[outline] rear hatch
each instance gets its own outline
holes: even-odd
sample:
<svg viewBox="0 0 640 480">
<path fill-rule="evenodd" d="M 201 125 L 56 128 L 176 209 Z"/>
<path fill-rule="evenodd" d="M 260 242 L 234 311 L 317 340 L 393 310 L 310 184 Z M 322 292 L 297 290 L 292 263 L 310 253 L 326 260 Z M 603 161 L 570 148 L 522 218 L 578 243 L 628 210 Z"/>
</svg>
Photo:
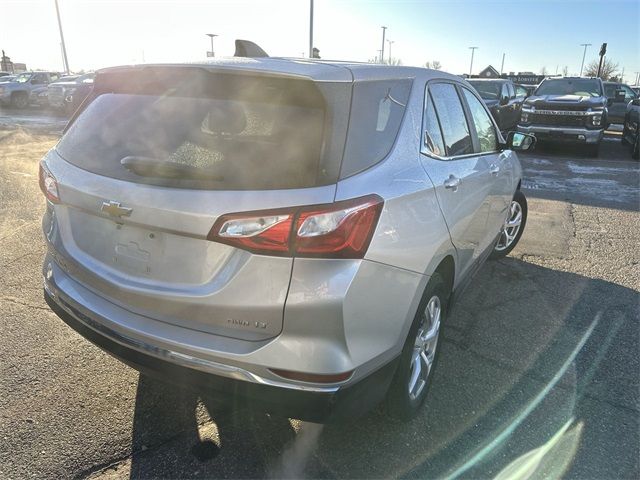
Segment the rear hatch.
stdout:
<svg viewBox="0 0 640 480">
<path fill-rule="evenodd" d="M 316 83 L 308 79 L 285 76 L 212 71 L 194 67 L 145 67 L 98 74 L 90 103 L 71 125 L 46 162 L 58 182 L 61 203 L 54 206 L 61 244 L 58 253 L 66 256 L 80 267 L 69 272 L 87 288 L 130 311 L 178 326 L 248 340 L 260 340 L 277 335 L 282 329 L 283 311 L 293 263 L 292 258 L 258 255 L 206 239 L 217 218 L 226 213 L 333 202 L 344 140 L 331 126 L 347 117 L 341 106 L 349 105 L 349 84 Z"/>
</svg>

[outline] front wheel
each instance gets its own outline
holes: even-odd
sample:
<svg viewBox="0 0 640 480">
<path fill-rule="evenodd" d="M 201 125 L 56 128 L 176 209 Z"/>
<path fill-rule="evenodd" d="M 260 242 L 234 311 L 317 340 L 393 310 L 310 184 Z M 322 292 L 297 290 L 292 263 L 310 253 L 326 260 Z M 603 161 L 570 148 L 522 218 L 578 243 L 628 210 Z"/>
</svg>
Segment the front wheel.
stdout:
<svg viewBox="0 0 640 480">
<path fill-rule="evenodd" d="M 507 218 L 503 226 L 498 240 L 490 257 L 496 259 L 502 258 L 509 254 L 516 246 L 520 239 L 525 227 L 527 216 L 527 201 L 525 196 L 519 189 L 515 194 L 510 204 Z"/>
<path fill-rule="evenodd" d="M 445 316 L 449 293 L 443 278 L 440 274 L 434 273 L 428 283 L 417 313 L 404 345 L 396 372 L 388 393 L 386 403 L 388 413 L 394 418 L 404 421 L 410 420 L 418 414 L 427 396 L 436 363 L 438 340 L 442 324 Z"/>
</svg>

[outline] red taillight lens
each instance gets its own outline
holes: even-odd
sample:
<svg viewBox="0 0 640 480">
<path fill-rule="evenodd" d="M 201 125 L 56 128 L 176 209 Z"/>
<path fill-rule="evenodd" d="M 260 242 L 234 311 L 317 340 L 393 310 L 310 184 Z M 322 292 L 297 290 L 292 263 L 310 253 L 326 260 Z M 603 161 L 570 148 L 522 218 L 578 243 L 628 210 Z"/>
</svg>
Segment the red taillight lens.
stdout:
<svg viewBox="0 0 640 480">
<path fill-rule="evenodd" d="M 344 258 L 362 258 L 365 254 L 378 221 L 383 205 L 382 199 L 376 196 L 372 196 L 344 202 L 340 202 L 324 208 L 302 208 L 297 218 L 294 248 L 296 256 Z"/>
<path fill-rule="evenodd" d="M 40 188 L 43 193 L 48 200 L 54 203 L 59 203 L 60 201 L 58 191 L 57 183 L 55 178 L 44 165 L 41 161 L 39 168 L 39 182 Z"/>
<path fill-rule="evenodd" d="M 363 258 L 367 250 L 384 204 L 383 199 L 376 195 L 370 195 L 365 197 L 323 205 L 225 215 L 218 219 L 208 235 L 208 239 L 227 244 L 259 254 L 285 256 L 334 258 Z"/>
</svg>

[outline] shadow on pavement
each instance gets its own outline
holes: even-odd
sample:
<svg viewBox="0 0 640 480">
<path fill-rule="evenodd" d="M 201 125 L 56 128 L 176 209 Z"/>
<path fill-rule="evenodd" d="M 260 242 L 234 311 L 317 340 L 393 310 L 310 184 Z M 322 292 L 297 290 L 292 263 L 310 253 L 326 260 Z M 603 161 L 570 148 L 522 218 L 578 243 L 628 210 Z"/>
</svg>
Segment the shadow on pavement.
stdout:
<svg viewBox="0 0 640 480">
<path fill-rule="evenodd" d="M 579 478 L 632 478 L 639 470 L 639 324 L 639 292 L 608 282 L 540 267 L 510 257 L 484 266 L 450 316 L 443 338 L 440 360 L 424 412 L 410 424 L 393 423 L 377 410 L 354 422 L 321 426 L 235 408 L 222 408 L 212 399 L 143 377 L 139 381 L 133 430 L 131 478 L 168 477 L 374 478 L 387 477 L 424 477 L 510 478 L 517 472 L 556 478 L 563 476 Z"/>
</svg>

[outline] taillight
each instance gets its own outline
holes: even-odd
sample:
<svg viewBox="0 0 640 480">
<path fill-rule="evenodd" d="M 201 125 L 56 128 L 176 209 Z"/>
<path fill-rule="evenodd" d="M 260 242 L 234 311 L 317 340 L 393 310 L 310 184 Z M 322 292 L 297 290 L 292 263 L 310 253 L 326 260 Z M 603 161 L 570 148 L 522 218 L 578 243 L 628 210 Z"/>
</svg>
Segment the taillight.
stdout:
<svg viewBox="0 0 640 480">
<path fill-rule="evenodd" d="M 39 182 L 40 188 L 45 196 L 48 200 L 54 203 L 59 203 L 60 201 L 56 179 L 49 171 L 46 167 L 42 161 L 39 167 Z"/>
<path fill-rule="evenodd" d="M 259 254 L 283 256 L 336 258 L 363 258 L 369 245 L 383 206 L 383 199 L 376 195 L 364 197 L 330 204 L 224 215 L 217 220 L 208 236 L 209 240 L 227 244 Z"/>
</svg>

